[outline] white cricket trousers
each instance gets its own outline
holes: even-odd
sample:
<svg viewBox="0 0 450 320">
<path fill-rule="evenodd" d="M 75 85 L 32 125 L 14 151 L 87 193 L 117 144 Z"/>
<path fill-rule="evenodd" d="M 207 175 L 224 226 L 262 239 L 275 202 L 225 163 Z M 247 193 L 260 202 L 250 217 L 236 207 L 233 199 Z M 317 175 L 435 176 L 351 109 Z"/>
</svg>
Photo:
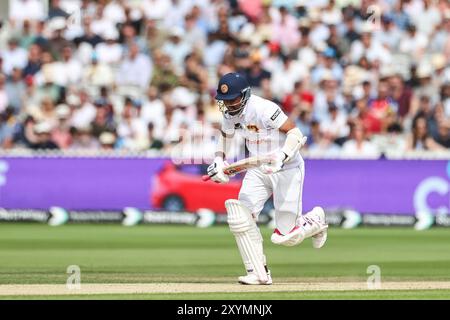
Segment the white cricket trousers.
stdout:
<svg viewBox="0 0 450 320">
<path fill-rule="evenodd" d="M 304 163 L 303 161 L 295 167 L 287 169 L 271 174 L 265 174 L 258 168 L 248 170 L 242 184 L 239 195 L 239 199 L 251 212 L 256 219 L 263 208 L 266 201 L 273 195 L 274 206 L 275 210 L 275 220 L 277 228 L 284 234 L 288 232 L 294 227 L 297 220 L 302 215 L 302 195 L 304 178 L 305 172 Z"/>
</svg>

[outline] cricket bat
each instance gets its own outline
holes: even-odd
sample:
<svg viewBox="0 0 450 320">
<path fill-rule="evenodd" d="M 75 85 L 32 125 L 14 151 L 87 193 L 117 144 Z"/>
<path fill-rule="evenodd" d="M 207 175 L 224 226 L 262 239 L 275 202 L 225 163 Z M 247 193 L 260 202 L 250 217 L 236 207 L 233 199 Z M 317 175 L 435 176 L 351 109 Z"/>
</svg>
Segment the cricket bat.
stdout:
<svg viewBox="0 0 450 320">
<path fill-rule="evenodd" d="M 256 157 L 251 157 L 240 160 L 233 163 L 229 165 L 224 168 L 224 174 L 229 175 L 234 175 L 245 171 L 249 169 L 261 166 L 262 164 L 266 164 L 271 162 L 270 158 L 266 156 L 254 156 Z M 203 181 L 207 181 L 211 179 L 209 175 L 203 175 L 202 178 Z"/>
</svg>

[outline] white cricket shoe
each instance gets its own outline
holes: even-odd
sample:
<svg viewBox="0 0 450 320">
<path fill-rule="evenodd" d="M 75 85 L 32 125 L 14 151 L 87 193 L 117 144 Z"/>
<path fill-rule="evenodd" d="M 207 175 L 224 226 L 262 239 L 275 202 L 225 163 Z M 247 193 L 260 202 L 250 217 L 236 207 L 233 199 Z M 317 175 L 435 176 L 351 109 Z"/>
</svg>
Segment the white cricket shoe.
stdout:
<svg viewBox="0 0 450 320">
<path fill-rule="evenodd" d="M 305 233 L 304 229 L 300 226 L 295 226 L 288 234 L 284 235 L 277 229 L 275 229 L 271 237 L 271 241 L 275 244 L 286 246 L 294 246 L 299 244 L 303 241 L 305 237 Z"/>
<path fill-rule="evenodd" d="M 313 248 L 321 248 L 325 243 L 327 236 L 327 230 L 328 226 L 325 220 L 325 211 L 320 207 L 315 207 L 313 210 L 304 215 L 299 218 L 298 225 L 291 230 L 288 234 L 284 235 L 277 229 L 275 229 L 271 237 L 271 241 L 275 244 L 286 246 L 292 246 L 299 245 L 305 239 L 312 237 L 313 239 Z"/>
<path fill-rule="evenodd" d="M 267 272 L 268 280 L 267 282 L 260 281 L 256 274 L 252 272 L 248 274 L 245 276 L 241 276 L 238 278 L 238 282 L 241 284 L 246 285 L 270 285 L 273 283 L 272 280 L 270 270 Z"/>
<path fill-rule="evenodd" d="M 319 249 L 324 246 L 325 243 L 327 239 L 327 234 L 328 224 L 326 224 L 325 212 L 324 212 L 323 208 L 319 207 L 315 207 L 310 213 L 313 217 L 314 220 L 319 222 L 320 226 L 321 225 L 319 230 L 316 234 L 312 236 L 312 242 L 313 248 Z"/>
</svg>

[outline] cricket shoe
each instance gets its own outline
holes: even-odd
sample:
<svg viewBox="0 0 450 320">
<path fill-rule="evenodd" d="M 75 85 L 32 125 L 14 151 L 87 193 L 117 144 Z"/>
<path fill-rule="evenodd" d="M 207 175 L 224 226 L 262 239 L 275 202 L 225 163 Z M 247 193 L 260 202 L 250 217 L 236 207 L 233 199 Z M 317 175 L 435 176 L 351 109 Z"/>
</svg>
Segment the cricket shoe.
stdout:
<svg viewBox="0 0 450 320">
<path fill-rule="evenodd" d="M 312 211 L 308 213 L 311 217 L 312 216 L 311 219 L 319 223 L 320 227 L 319 226 L 319 231 L 312 236 L 312 242 L 313 248 L 318 249 L 322 248 L 324 245 L 327 239 L 327 234 L 328 224 L 326 224 L 325 212 L 324 212 L 323 208 L 319 207 L 315 207 Z M 310 217 L 305 217 L 309 220 Z"/>
<path fill-rule="evenodd" d="M 288 234 L 284 235 L 280 232 L 278 228 L 274 230 L 274 231 L 271 237 L 271 241 L 275 244 L 287 246 L 293 246 L 297 245 L 301 243 L 305 237 L 305 233 L 303 228 L 300 226 L 295 226 Z"/>
<path fill-rule="evenodd" d="M 275 229 L 271 237 L 271 241 L 275 244 L 287 246 L 294 246 L 300 244 L 305 239 L 311 237 L 313 238 L 313 248 L 321 248 L 325 244 L 327 237 L 327 230 L 328 226 L 325 221 L 325 213 L 322 208 L 316 206 L 313 210 L 300 217 L 298 224 L 288 234 L 284 235 L 277 229 Z"/>
<path fill-rule="evenodd" d="M 264 282 L 260 280 L 256 274 L 252 272 L 249 273 L 245 276 L 241 276 L 238 278 L 238 282 L 241 284 L 246 285 L 270 285 L 273 283 L 272 280 L 270 270 L 267 273 L 268 281 Z"/>
</svg>

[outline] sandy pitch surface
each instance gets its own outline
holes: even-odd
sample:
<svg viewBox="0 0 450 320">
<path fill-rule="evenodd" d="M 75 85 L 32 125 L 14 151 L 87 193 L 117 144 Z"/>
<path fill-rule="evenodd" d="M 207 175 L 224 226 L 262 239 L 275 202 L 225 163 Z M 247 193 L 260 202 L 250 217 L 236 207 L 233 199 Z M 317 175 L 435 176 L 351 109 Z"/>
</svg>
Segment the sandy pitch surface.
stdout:
<svg viewBox="0 0 450 320">
<path fill-rule="evenodd" d="M 217 283 L 154 283 L 114 284 L 82 284 L 78 290 L 74 288 L 70 289 L 65 285 L 52 284 L 46 285 L 41 284 L 27 285 L 0 285 L 0 296 L 5 295 L 13 296 L 42 295 L 73 295 L 106 294 L 141 294 L 194 293 L 235 292 L 294 292 L 317 291 L 354 291 L 369 290 L 367 283 L 363 282 L 299 282 L 289 283 L 278 283 L 268 286 L 246 286 L 237 284 Z M 450 281 L 446 282 L 422 282 L 382 282 L 380 290 L 415 290 L 438 289 L 450 289 Z"/>
</svg>

